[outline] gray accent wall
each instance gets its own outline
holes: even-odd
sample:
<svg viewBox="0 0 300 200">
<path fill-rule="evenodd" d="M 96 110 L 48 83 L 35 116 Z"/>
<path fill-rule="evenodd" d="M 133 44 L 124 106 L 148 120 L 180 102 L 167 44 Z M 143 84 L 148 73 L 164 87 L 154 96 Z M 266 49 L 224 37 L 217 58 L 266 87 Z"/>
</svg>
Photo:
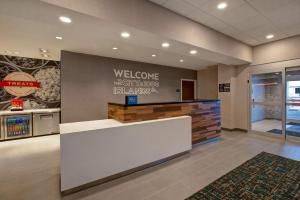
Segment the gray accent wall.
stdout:
<svg viewBox="0 0 300 200">
<path fill-rule="evenodd" d="M 107 118 L 107 102 L 125 103 L 125 95 L 113 95 L 113 85 L 115 78 L 113 69 L 117 68 L 119 69 L 138 70 L 153 73 L 159 73 L 160 80 L 159 93 L 155 93 L 148 95 L 143 95 L 139 96 L 139 103 L 154 102 L 179 101 L 179 93 L 176 92 L 176 89 L 180 89 L 181 85 L 181 79 L 197 79 L 197 71 L 172 67 L 139 62 L 117 59 L 98 56 L 62 51 L 61 56 L 61 113 L 62 123 L 71 122 L 102 119 Z"/>
</svg>

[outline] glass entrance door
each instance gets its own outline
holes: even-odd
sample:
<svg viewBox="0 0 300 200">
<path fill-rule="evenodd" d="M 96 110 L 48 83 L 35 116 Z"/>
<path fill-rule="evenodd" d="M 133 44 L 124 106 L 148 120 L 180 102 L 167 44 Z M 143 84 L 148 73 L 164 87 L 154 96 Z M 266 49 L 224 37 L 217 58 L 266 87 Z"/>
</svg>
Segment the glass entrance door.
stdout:
<svg viewBox="0 0 300 200">
<path fill-rule="evenodd" d="M 286 121 L 285 126 L 286 132 L 286 137 L 289 139 L 296 140 L 300 140 L 300 67 L 296 67 L 298 68 L 286 68 Z"/>
<path fill-rule="evenodd" d="M 251 79 L 251 130 L 257 132 L 262 132 L 271 134 L 275 136 L 282 136 L 283 134 L 282 127 L 283 129 L 282 123 L 283 97 L 282 72 L 271 72 L 273 73 L 251 74 Z"/>
</svg>

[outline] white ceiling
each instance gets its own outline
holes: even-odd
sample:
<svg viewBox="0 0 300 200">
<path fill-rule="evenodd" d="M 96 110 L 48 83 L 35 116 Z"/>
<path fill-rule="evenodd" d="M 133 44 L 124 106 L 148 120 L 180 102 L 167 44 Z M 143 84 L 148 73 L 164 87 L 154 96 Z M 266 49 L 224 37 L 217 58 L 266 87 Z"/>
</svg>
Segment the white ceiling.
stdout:
<svg viewBox="0 0 300 200">
<path fill-rule="evenodd" d="M 200 23 L 239 40 L 252 46 L 254 46 L 272 41 L 273 41 L 300 34 L 300 0 L 149 0 Z M 226 9 L 218 11 L 217 6 L 220 2 L 226 2 L 228 5 Z M 276 36 L 272 39 L 268 40 L 264 37 L 269 34 L 273 34 Z"/>
<path fill-rule="evenodd" d="M 191 69 L 199 69 L 219 63 L 236 65 L 246 63 L 237 59 L 212 52 L 187 44 L 176 41 L 136 29 L 127 26 L 106 21 L 42 2 L 38 0 L 0 0 L 0 25 L 1 29 L 0 38 L 0 54 L 10 54 L 5 52 L 6 50 L 20 52 L 19 56 L 38 58 L 42 58 L 38 48 L 44 48 L 49 50 L 50 60 L 60 60 L 60 51 L 63 50 L 96 55 L 137 61 Z M 57 18 L 62 15 L 66 15 L 72 18 L 72 24 L 63 24 Z M 119 36 L 121 31 L 129 31 L 131 35 L 130 39 L 124 39 Z M 167 41 L 172 45 L 167 49 L 161 48 L 161 42 Z M 189 55 L 190 49 L 197 49 L 198 55 Z M 64 40 L 58 40 L 54 38 L 57 36 L 62 36 Z M 119 48 L 117 51 L 111 49 L 115 46 Z M 157 54 L 155 58 L 151 57 L 152 54 Z M 179 62 L 180 59 L 184 59 L 183 63 Z"/>
<path fill-rule="evenodd" d="M 42 58 L 38 48 L 44 48 L 50 51 L 50 59 L 55 60 L 60 60 L 60 51 L 64 50 L 96 55 L 151 63 L 177 67 L 193 69 L 199 69 L 219 63 L 228 64 L 244 64 L 244 61 L 233 58 L 212 52 L 196 47 L 146 32 L 123 25 L 105 21 L 52 5 L 36 0 L 0 0 L 0 26 L 1 30 L 0 37 L 0 54 L 6 54 L 6 50 L 20 52 L 19 56 L 38 58 Z M 57 18 L 62 15 L 66 15 L 72 18 L 72 24 L 63 24 Z M 131 35 L 130 39 L 124 39 L 119 36 L 121 31 L 129 31 Z M 167 49 L 161 48 L 161 42 L 167 41 L 172 45 Z M 190 49 L 197 49 L 198 55 L 189 55 Z M 57 36 L 62 36 L 64 40 L 58 40 L 54 38 Z M 117 51 L 111 49 L 115 46 L 119 48 Z M 152 54 L 157 54 L 155 58 L 151 57 Z M 183 63 L 179 62 L 180 59 L 184 59 Z"/>
</svg>

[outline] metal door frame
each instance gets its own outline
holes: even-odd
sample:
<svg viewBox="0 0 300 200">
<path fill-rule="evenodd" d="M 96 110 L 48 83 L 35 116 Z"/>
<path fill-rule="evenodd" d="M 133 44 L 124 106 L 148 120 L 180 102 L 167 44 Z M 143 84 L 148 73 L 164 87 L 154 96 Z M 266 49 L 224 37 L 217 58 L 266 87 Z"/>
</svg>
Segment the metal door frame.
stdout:
<svg viewBox="0 0 300 200">
<path fill-rule="evenodd" d="M 269 69 L 265 69 L 253 71 L 248 72 L 248 81 L 249 79 L 248 89 L 249 93 L 248 94 L 248 116 L 248 132 L 251 133 L 256 133 L 262 135 L 266 135 L 270 137 L 274 137 L 284 139 L 285 141 L 286 137 L 285 131 L 286 117 L 286 109 L 285 105 L 286 99 L 286 89 L 285 72 L 285 68 L 283 67 L 277 67 L 279 68 Z M 281 76 L 282 86 L 281 91 L 282 89 L 281 106 L 281 118 L 282 134 L 278 136 L 273 133 L 271 133 L 259 131 L 252 130 L 252 102 L 252 75 L 270 73 L 275 73 L 277 72 L 281 72 Z"/>
<path fill-rule="evenodd" d="M 286 89 L 287 87 L 286 82 L 286 78 L 285 81 L 285 85 L 284 83 L 285 87 L 284 86 L 285 90 L 285 97 L 284 101 L 285 113 L 285 122 L 284 126 L 286 129 L 286 124 L 287 108 L 286 110 L 287 104 L 287 98 Z M 285 140 L 290 139 L 288 138 L 293 139 L 293 138 L 295 139 L 291 141 L 296 142 L 300 142 L 300 137 L 292 136 L 287 136 L 286 131 L 284 132 L 285 134 Z M 290 67 L 285 67 L 284 69 L 285 73 L 286 73 L 287 69 L 295 68 L 299 69 L 297 70 L 300 71 L 300 66 L 288 66 Z M 286 74 L 285 75 L 284 79 L 286 76 Z M 292 69 L 291 71 L 293 71 Z"/>
</svg>

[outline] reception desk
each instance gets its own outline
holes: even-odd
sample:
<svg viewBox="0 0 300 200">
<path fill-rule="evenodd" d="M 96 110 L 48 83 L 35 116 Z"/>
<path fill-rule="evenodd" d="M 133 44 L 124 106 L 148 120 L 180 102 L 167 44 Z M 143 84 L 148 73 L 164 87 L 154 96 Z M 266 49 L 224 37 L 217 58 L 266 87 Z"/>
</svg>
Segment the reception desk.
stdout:
<svg viewBox="0 0 300 200">
<path fill-rule="evenodd" d="M 63 194 L 67 194 L 118 178 L 119 177 L 156 165 L 186 153 L 192 148 L 191 141 L 191 116 L 182 116 L 172 118 L 151 120 L 139 122 L 126 123 L 122 123 L 113 119 L 108 119 L 60 124 L 60 144 L 61 160 L 60 164 L 61 168 L 61 190 Z"/>
<path fill-rule="evenodd" d="M 146 103 L 134 105 L 129 105 L 114 103 L 108 103 L 108 118 L 117 120 L 124 123 L 142 121 L 165 118 L 181 116 L 188 115 L 192 117 L 192 143 L 195 144 L 199 142 L 205 141 L 209 139 L 215 138 L 220 136 L 221 125 L 220 118 L 220 100 L 192 100 L 194 101 L 172 102 L 150 103 Z"/>
</svg>

